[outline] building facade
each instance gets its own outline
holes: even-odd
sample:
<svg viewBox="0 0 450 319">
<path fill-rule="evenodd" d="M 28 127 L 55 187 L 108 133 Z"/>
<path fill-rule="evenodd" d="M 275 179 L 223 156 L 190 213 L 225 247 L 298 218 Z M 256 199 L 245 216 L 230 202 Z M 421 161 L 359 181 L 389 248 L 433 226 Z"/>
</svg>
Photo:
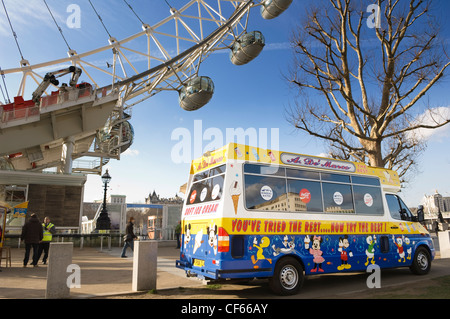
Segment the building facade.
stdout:
<svg viewBox="0 0 450 319">
<path fill-rule="evenodd" d="M 440 211 L 442 213 L 446 212 L 450 212 L 450 197 L 445 197 L 443 196 L 436 190 L 435 194 L 431 195 L 425 195 L 424 198 L 424 209 L 426 213 L 430 212 L 436 213 Z"/>
</svg>

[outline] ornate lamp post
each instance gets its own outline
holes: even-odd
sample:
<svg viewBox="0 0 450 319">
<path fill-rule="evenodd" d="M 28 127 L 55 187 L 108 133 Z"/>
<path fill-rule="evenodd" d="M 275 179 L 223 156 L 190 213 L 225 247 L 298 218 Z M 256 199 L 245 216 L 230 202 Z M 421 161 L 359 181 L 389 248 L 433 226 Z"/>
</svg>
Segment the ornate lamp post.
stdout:
<svg viewBox="0 0 450 319">
<path fill-rule="evenodd" d="M 111 223 L 110 220 L 106 206 L 107 186 L 111 179 L 111 177 L 108 172 L 108 168 L 105 173 L 102 177 L 102 180 L 104 184 L 104 194 L 103 205 L 102 210 L 97 220 L 96 225 L 96 230 L 110 230 Z"/>
</svg>

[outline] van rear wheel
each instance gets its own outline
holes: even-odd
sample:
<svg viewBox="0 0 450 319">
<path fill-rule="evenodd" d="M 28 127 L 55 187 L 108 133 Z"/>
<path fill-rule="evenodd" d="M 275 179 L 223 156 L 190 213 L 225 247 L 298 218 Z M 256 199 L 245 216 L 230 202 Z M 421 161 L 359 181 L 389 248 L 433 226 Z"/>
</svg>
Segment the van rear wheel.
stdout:
<svg viewBox="0 0 450 319">
<path fill-rule="evenodd" d="M 289 295 L 294 295 L 298 293 L 303 284 L 304 279 L 303 268 L 301 264 L 294 258 L 290 257 L 286 257 L 277 262 L 275 269 L 273 277 L 269 279 L 269 285 L 272 291 L 277 294 L 286 296 Z"/>
<path fill-rule="evenodd" d="M 426 248 L 422 247 L 418 247 L 415 253 L 413 262 L 411 266 L 410 265 L 410 270 L 415 274 L 420 275 L 424 275 L 428 273 L 430 271 L 431 267 L 431 258 L 430 254 Z"/>
</svg>

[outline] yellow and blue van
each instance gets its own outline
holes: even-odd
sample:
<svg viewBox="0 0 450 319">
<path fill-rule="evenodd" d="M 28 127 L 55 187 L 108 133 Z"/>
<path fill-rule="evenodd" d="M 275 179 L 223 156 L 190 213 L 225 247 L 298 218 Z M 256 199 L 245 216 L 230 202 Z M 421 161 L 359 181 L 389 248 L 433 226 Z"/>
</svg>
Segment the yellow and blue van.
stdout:
<svg viewBox="0 0 450 319">
<path fill-rule="evenodd" d="M 176 263 L 177 267 L 185 270 L 187 275 L 212 280 L 252 278 L 267 278 L 274 293 L 285 295 L 296 294 L 301 287 L 305 276 L 330 273 L 365 271 L 372 264 L 381 268 L 408 267 L 415 273 L 421 275 L 428 273 L 435 255 L 433 243 L 428 232 L 420 223 L 423 219 L 423 212 L 415 217 L 397 194 L 400 190 L 400 182 L 397 173 L 388 169 L 370 167 L 361 163 L 269 150 L 232 143 L 192 161 L 185 201 L 182 212 L 182 240 L 180 258 Z"/>
</svg>

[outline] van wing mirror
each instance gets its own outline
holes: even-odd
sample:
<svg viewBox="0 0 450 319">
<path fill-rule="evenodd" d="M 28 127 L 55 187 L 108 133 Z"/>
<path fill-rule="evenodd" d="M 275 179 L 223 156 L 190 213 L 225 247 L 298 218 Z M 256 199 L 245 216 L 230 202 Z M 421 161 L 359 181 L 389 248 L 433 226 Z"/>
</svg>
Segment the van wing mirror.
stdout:
<svg viewBox="0 0 450 319">
<path fill-rule="evenodd" d="M 419 222 L 423 222 L 424 220 L 424 216 L 423 205 L 419 205 L 418 207 L 417 214 L 417 221 Z"/>
</svg>

